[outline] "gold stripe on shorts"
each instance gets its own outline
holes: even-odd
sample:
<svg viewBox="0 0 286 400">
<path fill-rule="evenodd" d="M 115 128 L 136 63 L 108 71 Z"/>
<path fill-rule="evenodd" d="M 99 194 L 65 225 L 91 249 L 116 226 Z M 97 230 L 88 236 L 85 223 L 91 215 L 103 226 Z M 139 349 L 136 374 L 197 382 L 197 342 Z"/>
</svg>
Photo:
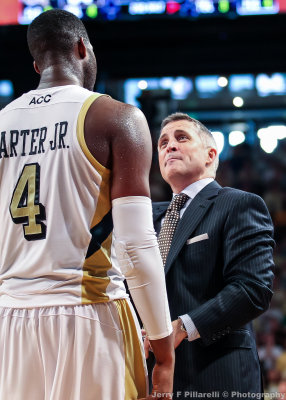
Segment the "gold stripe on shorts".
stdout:
<svg viewBox="0 0 286 400">
<path fill-rule="evenodd" d="M 139 398 L 143 398 L 147 396 L 146 389 L 147 389 L 145 371 L 142 352 L 136 327 L 133 318 L 134 318 L 126 299 L 115 300 L 119 315 L 121 327 L 123 332 L 125 352 L 125 400 L 135 400 Z"/>
</svg>

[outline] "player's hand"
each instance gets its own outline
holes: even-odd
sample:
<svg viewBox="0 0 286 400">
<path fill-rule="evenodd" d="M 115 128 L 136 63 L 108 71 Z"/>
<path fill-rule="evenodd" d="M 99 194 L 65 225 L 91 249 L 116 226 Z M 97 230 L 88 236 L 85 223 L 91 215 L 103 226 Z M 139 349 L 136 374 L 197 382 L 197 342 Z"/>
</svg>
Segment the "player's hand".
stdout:
<svg viewBox="0 0 286 400">
<path fill-rule="evenodd" d="M 156 363 L 153 370 L 152 376 L 152 380 L 153 388 L 152 393 L 145 398 L 140 400 L 146 400 L 163 399 L 167 400 L 172 399 L 173 376 L 174 370 L 174 365 L 170 364 L 171 365 L 165 365 L 163 364 L 159 365 Z"/>
<path fill-rule="evenodd" d="M 145 400 L 157 399 L 155 398 L 167 399 L 171 399 L 172 397 L 173 382 L 174 364 L 175 360 L 173 334 L 169 335 L 169 336 L 162 339 L 154 340 L 150 340 L 150 346 L 151 346 L 156 359 L 156 363 L 153 370 L 152 377 L 152 383 L 153 389 L 151 395 L 147 396 Z"/>
<path fill-rule="evenodd" d="M 182 323 L 181 319 L 177 319 L 177 320 L 172 321 L 173 330 L 174 338 L 174 348 L 176 349 L 180 344 L 187 336 L 187 333 L 181 330 L 181 327 Z M 144 347 L 145 349 L 145 344 Z"/>
<path fill-rule="evenodd" d="M 160 365 L 156 363 L 153 370 L 152 377 L 153 390 L 150 396 L 151 399 L 157 398 L 166 399 L 172 399 L 173 381 L 174 366 L 170 365 Z"/>
<path fill-rule="evenodd" d="M 154 393 L 144 398 L 138 399 L 141 400 L 146 400 L 163 399 L 168 400 L 173 398 L 171 393 L 163 393 L 163 394 L 156 392 L 158 393 Z"/>
</svg>

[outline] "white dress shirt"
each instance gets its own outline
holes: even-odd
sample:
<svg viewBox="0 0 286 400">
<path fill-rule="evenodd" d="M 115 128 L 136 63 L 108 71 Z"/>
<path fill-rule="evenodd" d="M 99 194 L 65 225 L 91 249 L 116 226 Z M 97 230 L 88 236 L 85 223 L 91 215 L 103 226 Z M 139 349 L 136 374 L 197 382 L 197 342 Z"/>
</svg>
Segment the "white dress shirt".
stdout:
<svg viewBox="0 0 286 400">
<path fill-rule="evenodd" d="M 205 178 L 191 184 L 181 191 L 180 193 L 184 193 L 188 195 L 189 197 L 188 201 L 185 204 L 180 211 L 180 218 L 182 218 L 183 214 L 194 198 L 201 190 L 211 182 L 215 179 L 211 178 Z M 200 335 L 194 324 L 192 320 L 188 314 L 184 315 L 179 316 L 179 317 L 182 321 L 186 329 L 188 336 L 188 341 L 192 341 L 200 337 Z M 161 224 L 163 223 L 164 219 L 164 217 L 161 222 Z M 173 198 L 176 194 L 173 193 Z"/>
</svg>

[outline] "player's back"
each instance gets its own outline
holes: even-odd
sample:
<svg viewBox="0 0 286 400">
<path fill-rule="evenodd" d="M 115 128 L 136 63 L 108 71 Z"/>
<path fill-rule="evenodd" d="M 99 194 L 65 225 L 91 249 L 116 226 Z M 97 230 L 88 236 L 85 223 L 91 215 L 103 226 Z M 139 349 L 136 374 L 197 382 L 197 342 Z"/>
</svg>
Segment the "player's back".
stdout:
<svg viewBox="0 0 286 400">
<path fill-rule="evenodd" d="M 111 263 L 112 224 L 110 194 L 110 171 L 97 162 L 88 150 L 84 138 L 84 120 L 89 107 L 98 95 L 75 85 L 57 87 L 31 91 L 13 102 L 0 112 L 0 177 L 1 181 L 0 194 L 0 217 L 1 221 L 0 238 L 0 306 L 21 307 L 66 304 L 77 304 L 108 301 L 113 298 L 125 297 L 123 278 Z"/>
</svg>

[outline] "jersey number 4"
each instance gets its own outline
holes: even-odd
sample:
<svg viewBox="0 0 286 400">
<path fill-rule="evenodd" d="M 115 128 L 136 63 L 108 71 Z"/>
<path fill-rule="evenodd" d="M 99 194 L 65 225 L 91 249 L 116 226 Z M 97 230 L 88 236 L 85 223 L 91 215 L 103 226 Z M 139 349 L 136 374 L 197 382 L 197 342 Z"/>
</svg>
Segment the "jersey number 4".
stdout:
<svg viewBox="0 0 286 400">
<path fill-rule="evenodd" d="M 46 225 L 41 221 L 46 219 L 45 208 L 39 201 L 40 183 L 40 165 L 37 163 L 32 163 L 24 166 L 14 190 L 10 206 L 10 211 L 13 222 L 17 224 L 23 224 L 24 236 L 26 240 L 30 241 L 34 240 L 45 239 L 46 235 Z"/>
</svg>

